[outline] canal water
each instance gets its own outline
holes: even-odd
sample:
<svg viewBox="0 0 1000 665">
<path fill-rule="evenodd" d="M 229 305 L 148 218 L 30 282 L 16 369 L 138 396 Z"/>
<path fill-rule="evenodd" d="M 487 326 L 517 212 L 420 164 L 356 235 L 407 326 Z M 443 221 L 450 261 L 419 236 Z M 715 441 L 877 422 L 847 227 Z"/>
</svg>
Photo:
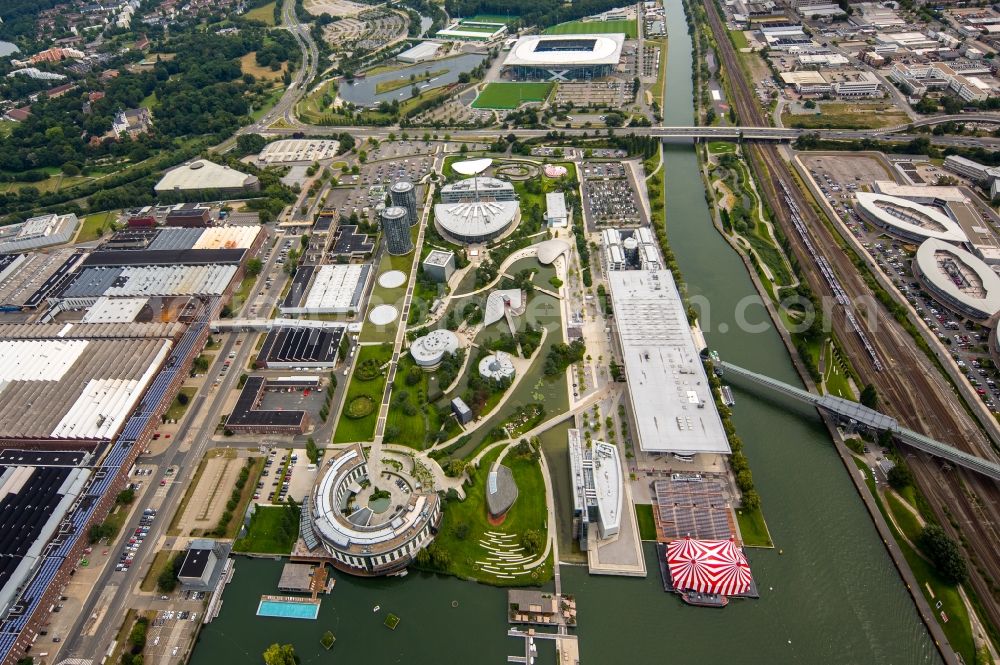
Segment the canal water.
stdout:
<svg viewBox="0 0 1000 665">
<path fill-rule="evenodd" d="M 751 550 L 751 564 L 762 597 L 755 601 L 735 601 L 723 610 L 688 607 L 662 589 L 653 545 L 645 544 L 647 579 L 590 576 L 582 566 L 561 566 L 563 589 L 578 599 L 581 657 L 585 664 L 728 661 L 748 663 L 899 664 L 940 662 L 936 652 L 827 435 L 818 422 L 737 389 L 734 421 L 751 463 L 769 527 L 778 550 Z M 237 559 L 235 579 L 225 593 L 221 616 L 203 630 L 191 663 L 258 663 L 264 647 L 276 641 L 293 643 L 303 663 L 328 662 L 400 663 L 427 665 L 442 663 L 500 663 L 523 650 L 523 643 L 506 637 L 505 591 L 463 581 L 413 572 L 401 579 L 358 579 L 336 573 L 337 587 L 324 600 L 318 621 L 259 618 L 254 615 L 261 594 L 274 593 L 282 565 L 278 561 Z M 749 332 L 736 325 L 739 302 L 756 295 L 742 262 L 712 227 L 692 147 L 678 144 L 665 150 L 665 190 L 668 234 L 692 296 L 704 296 L 711 304 L 710 317 L 705 315 L 707 341 L 727 360 L 799 385 L 787 354 L 761 306 L 750 307 L 743 317 L 760 325 L 761 331 Z M 667 0 L 669 36 L 666 125 L 686 125 L 692 123 L 690 41 L 679 0 Z M 319 644 L 320 636 L 329 628 L 338 639 L 329 654 Z M 551 643 L 544 643 L 537 663 L 555 663 Z M 382 625 L 388 611 L 402 619 L 395 632 Z M 558 459 L 555 440 L 545 441 L 547 457 Z M 561 479 L 556 485 L 557 496 L 569 493 Z"/>
<path fill-rule="evenodd" d="M 341 99 L 365 107 L 375 106 L 384 101 L 389 102 L 396 100 L 401 102 L 411 98 L 411 90 L 414 85 L 422 92 L 458 82 L 460 74 L 470 72 L 484 60 L 485 56 L 481 54 L 470 53 L 416 65 L 357 79 L 352 82 L 343 81 L 340 85 L 337 92 Z M 406 85 L 388 92 L 376 93 L 377 84 L 389 81 L 407 81 Z M 410 76 L 418 77 L 431 72 L 442 72 L 430 79 L 411 83 L 408 80 Z"/>
</svg>

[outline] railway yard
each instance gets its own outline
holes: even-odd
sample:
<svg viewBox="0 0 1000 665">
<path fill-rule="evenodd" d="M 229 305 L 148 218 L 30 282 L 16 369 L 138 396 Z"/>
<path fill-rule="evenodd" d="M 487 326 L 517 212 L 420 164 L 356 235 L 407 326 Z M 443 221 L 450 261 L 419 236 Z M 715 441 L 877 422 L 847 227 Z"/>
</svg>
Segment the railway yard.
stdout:
<svg viewBox="0 0 1000 665">
<path fill-rule="evenodd" d="M 851 252 L 817 213 L 813 203 L 803 191 L 776 146 L 753 144 L 747 150 L 766 197 L 770 202 L 799 262 L 805 267 L 817 264 L 807 248 L 807 241 L 830 266 L 851 306 L 834 309 L 833 328 L 863 382 L 873 384 L 878 391 L 881 408 L 909 427 L 988 459 L 996 460 L 996 421 L 987 421 L 985 427 L 968 412 L 954 386 L 942 376 L 941 368 L 920 349 L 906 329 L 881 305 L 851 259 Z M 950 468 L 920 453 L 906 455 L 919 486 L 948 533 L 965 544 L 971 563 L 970 580 L 991 623 L 1000 623 L 1000 601 L 994 591 L 1000 576 L 1000 553 L 995 546 L 1000 539 L 1000 488 L 994 481 L 960 469 Z M 757 97 L 742 76 L 731 76 L 734 105 L 744 125 L 767 125 Z M 726 70 L 740 72 L 738 57 L 713 2 L 704 4 Z M 817 295 L 835 297 L 837 293 L 820 271 L 807 268 L 804 272 Z M 793 205 L 801 214 L 807 234 L 804 238 L 793 225 Z M 851 318 L 860 322 L 860 333 L 852 329 Z"/>
</svg>

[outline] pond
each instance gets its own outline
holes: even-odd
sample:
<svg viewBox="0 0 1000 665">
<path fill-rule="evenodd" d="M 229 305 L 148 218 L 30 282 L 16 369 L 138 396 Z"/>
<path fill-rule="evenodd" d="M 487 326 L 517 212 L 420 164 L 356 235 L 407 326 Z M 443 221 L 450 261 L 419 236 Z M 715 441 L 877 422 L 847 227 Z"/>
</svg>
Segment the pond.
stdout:
<svg viewBox="0 0 1000 665">
<path fill-rule="evenodd" d="M 385 72 L 368 77 L 356 79 L 352 82 L 345 81 L 340 84 L 338 94 L 342 100 L 366 107 L 373 107 L 384 101 L 389 102 L 396 100 L 402 102 L 411 98 L 411 86 L 409 79 L 411 75 L 418 79 L 425 74 L 433 72 L 443 72 L 428 80 L 415 82 L 421 92 L 458 82 L 460 74 L 470 72 L 483 61 L 485 55 L 470 53 L 440 60 L 422 63 L 397 70 Z M 400 81 L 407 83 L 398 89 L 376 94 L 378 83 Z"/>
</svg>

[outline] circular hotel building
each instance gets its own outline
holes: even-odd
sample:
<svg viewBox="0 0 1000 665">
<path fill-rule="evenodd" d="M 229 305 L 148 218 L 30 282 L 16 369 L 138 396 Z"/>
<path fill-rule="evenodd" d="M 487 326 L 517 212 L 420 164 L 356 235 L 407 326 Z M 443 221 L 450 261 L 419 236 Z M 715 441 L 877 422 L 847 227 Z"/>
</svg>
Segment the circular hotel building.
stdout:
<svg viewBox="0 0 1000 665">
<path fill-rule="evenodd" d="M 325 464 L 310 497 L 303 505 L 303 510 L 308 511 L 308 519 L 303 519 L 302 538 L 310 552 L 300 558 L 329 560 L 339 570 L 361 576 L 378 576 L 400 572 L 414 559 L 417 553 L 432 542 L 441 518 L 441 503 L 437 493 L 424 493 L 411 487 L 408 477 L 387 470 L 394 478 L 389 482 L 380 481 L 380 489 L 388 490 L 391 496 L 387 499 L 371 498 L 373 488 L 368 482 L 368 466 L 361 445 L 355 444 L 340 451 Z M 396 484 L 397 479 L 407 486 L 405 490 Z"/>
<path fill-rule="evenodd" d="M 863 219 L 893 236 L 907 241 L 918 242 L 931 238 L 954 243 L 966 243 L 968 238 L 958 223 L 938 208 L 920 204 L 904 198 L 868 192 L 858 192 L 856 210 Z"/>
<path fill-rule="evenodd" d="M 913 265 L 914 274 L 925 288 L 942 304 L 960 314 L 982 321 L 992 319 L 1000 309 L 1000 277 L 984 262 L 973 254 L 954 245 L 933 238 L 922 243 L 918 249 Z"/>
</svg>

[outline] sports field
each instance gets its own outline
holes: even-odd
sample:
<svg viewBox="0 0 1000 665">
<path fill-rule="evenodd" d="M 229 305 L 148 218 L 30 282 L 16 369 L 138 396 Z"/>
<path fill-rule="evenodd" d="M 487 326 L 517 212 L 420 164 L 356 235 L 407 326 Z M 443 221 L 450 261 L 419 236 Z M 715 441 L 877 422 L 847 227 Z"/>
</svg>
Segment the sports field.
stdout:
<svg viewBox="0 0 1000 665">
<path fill-rule="evenodd" d="M 635 20 L 616 20 L 614 21 L 573 21 L 556 25 L 545 30 L 543 34 L 556 35 L 583 34 L 624 33 L 627 38 L 633 39 L 637 38 L 637 26 Z"/>
<path fill-rule="evenodd" d="M 471 105 L 475 108 L 492 109 L 514 109 L 526 102 L 542 102 L 547 98 L 555 83 L 538 82 L 530 83 L 493 82 L 488 84 Z"/>
</svg>

